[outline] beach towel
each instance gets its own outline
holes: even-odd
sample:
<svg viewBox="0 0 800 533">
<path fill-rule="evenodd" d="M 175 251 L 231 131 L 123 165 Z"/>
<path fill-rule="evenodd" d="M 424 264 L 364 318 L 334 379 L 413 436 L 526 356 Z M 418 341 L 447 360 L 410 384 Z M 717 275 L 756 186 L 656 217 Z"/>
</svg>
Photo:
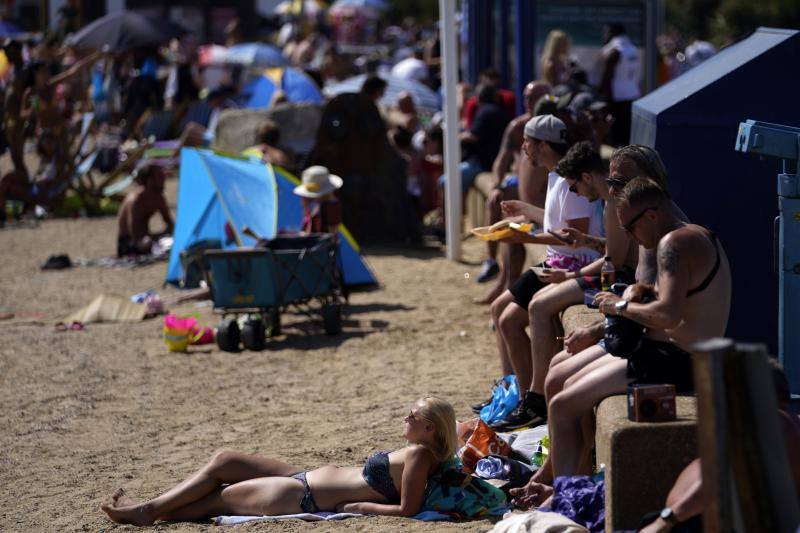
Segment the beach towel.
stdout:
<svg viewBox="0 0 800 533">
<path fill-rule="evenodd" d="M 266 521 L 274 521 L 296 519 L 312 522 L 313 521 L 321 521 L 342 520 L 347 518 L 365 516 L 357 513 L 344 513 L 318 512 L 316 513 L 303 513 L 283 515 L 263 516 L 219 516 L 213 519 L 215 525 L 220 526 L 231 526 L 247 522 Z M 412 519 L 427 521 L 437 521 L 454 520 L 452 516 L 434 511 L 424 511 L 412 517 Z"/>
<path fill-rule="evenodd" d="M 67 324 L 71 324 L 75 322 L 85 324 L 99 322 L 132 322 L 141 321 L 145 318 L 147 311 L 147 305 L 132 302 L 128 297 L 113 295 L 100 295 L 94 299 L 91 303 L 79 310 L 58 321 Z"/>
<path fill-rule="evenodd" d="M 489 533 L 525 533 L 529 532 L 550 533 L 588 533 L 587 529 L 567 518 L 559 514 L 540 511 L 522 512 L 518 512 L 508 513 L 504 515 L 503 520 L 495 524 Z"/>
</svg>

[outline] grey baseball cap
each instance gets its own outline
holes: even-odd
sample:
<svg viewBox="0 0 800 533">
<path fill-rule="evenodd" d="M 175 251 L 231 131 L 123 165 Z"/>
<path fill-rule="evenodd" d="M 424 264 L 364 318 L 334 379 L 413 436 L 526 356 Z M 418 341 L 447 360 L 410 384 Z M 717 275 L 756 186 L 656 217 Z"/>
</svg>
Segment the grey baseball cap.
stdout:
<svg viewBox="0 0 800 533">
<path fill-rule="evenodd" d="M 542 115 L 534 117 L 527 122 L 524 128 L 524 135 L 539 140 L 562 144 L 566 143 L 566 125 L 559 119 L 552 115 Z"/>
</svg>

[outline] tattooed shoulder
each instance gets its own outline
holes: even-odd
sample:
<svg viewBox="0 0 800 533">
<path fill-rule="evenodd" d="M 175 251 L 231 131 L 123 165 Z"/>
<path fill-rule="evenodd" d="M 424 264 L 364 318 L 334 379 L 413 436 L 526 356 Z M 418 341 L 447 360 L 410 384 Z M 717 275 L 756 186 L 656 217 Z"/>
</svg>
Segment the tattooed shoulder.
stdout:
<svg viewBox="0 0 800 533">
<path fill-rule="evenodd" d="M 679 253 L 676 247 L 671 242 L 667 241 L 667 242 L 659 244 L 657 259 L 659 272 L 663 272 L 667 274 L 674 274 L 677 272 L 679 259 Z"/>
</svg>

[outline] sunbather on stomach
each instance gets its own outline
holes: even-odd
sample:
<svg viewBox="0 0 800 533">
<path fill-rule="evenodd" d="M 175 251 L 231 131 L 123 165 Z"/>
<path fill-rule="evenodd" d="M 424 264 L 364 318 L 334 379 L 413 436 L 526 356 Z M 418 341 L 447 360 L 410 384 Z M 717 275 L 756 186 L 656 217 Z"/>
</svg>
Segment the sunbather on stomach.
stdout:
<svg viewBox="0 0 800 533">
<path fill-rule="evenodd" d="M 197 472 L 170 490 L 151 500 L 134 502 L 120 488 L 113 494 L 111 503 L 101 507 L 114 522 L 146 526 L 158 520 L 193 521 L 224 514 L 241 515 L 279 515 L 305 512 L 334 511 L 401 516 L 412 516 L 420 511 L 427 481 L 440 465 L 454 456 L 457 442 L 455 416 L 452 406 L 446 401 L 433 397 L 419 399 L 404 418 L 404 437 L 410 445 L 392 452 L 379 452 L 369 457 L 364 466 L 345 467 L 327 466 L 307 471 L 278 460 L 234 452 L 220 452 Z"/>
</svg>

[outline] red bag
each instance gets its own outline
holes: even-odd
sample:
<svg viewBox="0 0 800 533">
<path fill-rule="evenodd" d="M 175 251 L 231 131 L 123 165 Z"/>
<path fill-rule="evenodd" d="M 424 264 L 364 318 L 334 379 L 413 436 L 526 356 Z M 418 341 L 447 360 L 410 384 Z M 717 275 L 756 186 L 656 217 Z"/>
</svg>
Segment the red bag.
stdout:
<svg viewBox="0 0 800 533">
<path fill-rule="evenodd" d="M 479 419 L 476 427 L 466 444 L 459 452 L 463 468 L 466 473 L 473 473 L 477 463 L 481 458 L 490 455 L 508 456 L 511 451 L 510 445 L 502 439 L 487 425 L 483 421 Z"/>
</svg>

